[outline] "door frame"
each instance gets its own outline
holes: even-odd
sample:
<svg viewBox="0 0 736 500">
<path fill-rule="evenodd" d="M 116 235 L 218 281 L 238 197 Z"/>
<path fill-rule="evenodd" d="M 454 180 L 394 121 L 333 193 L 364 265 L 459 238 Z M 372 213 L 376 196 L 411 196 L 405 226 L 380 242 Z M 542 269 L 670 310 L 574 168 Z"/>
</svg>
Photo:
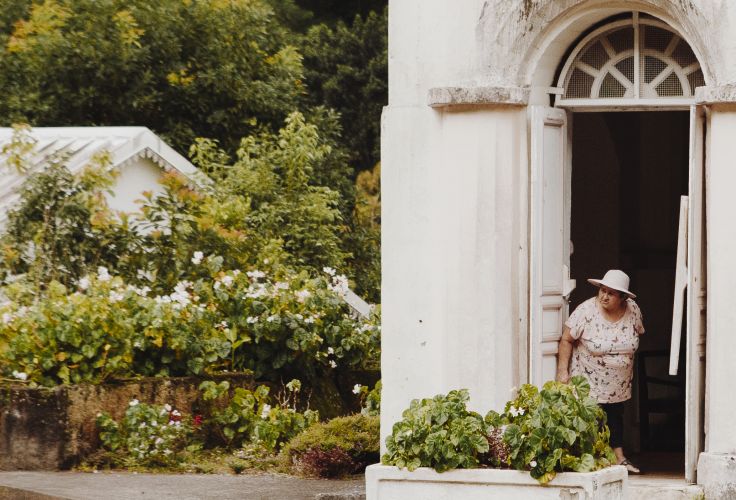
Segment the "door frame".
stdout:
<svg viewBox="0 0 736 500">
<path fill-rule="evenodd" d="M 539 308 L 539 300 L 533 295 L 538 294 L 540 287 L 536 284 L 538 263 L 534 261 L 535 251 L 541 237 L 538 215 L 541 209 L 538 195 L 535 191 L 535 162 L 539 161 L 540 132 L 534 130 L 534 116 L 540 113 L 533 108 L 563 110 L 566 114 L 566 136 L 563 150 L 565 154 L 563 176 L 563 186 L 569 186 L 572 173 L 572 149 L 574 114 L 585 112 L 612 112 L 631 111 L 646 112 L 669 111 L 687 111 L 691 113 L 691 136 L 694 132 L 692 122 L 702 119 L 701 125 L 708 131 L 709 112 L 707 106 L 695 106 L 693 102 L 686 105 L 672 106 L 670 102 L 662 105 L 616 106 L 605 105 L 568 108 L 564 104 L 552 106 L 529 106 L 529 176 L 527 184 L 529 206 L 527 215 L 528 239 L 528 257 L 526 283 L 528 305 L 525 317 L 521 324 L 527 324 L 526 341 L 526 348 L 523 362 L 526 366 L 526 381 L 530 383 L 539 383 L 539 374 L 541 370 L 539 352 L 545 350 L 535 344 L 540 339 L 545 339 L 543 332 L 533 331 L 541 323 L 535 316 L 535 310 Z M 702 411 L 695 419 L 701 428 L 695 437 L 688 424 L 693 418 L 690 407 L 686 405 L 686 425 L 685 432 L 686 450 L 690 450 L 694 447 L 690 440 L 698 440 L 696 447 L 703 451 L 705 419 L 702 414 L 706 390 L 704 380 L 696 379 L 697 375 L 687 371 L 686 376 L 686 389 L 690 398 L 694 385 L 701 384 L 703 388 L 698 406 Z M 563 233 L 569 242 L 571 220 L 572 192 L 565 194 L 564 204 Z M 686 480 L 691 483 L 696 483 L 695 471 L 696 463 L 692 463 L 692 458 L 687 451 L 685 461 Z M 701 356 L 705 364 L 704 339 L 695 339 L 698 348 L 695 356 Z M 705 227 L 705 215 L 696 234 L 701 235 L 703 245 L 707 245 Z M 707 151 L 708 143 L 706 135 L 701 145 L 704 165 L 707 170 Z M 707 310 L 707 297 L 703 297 L 698 291 L 692 291 L 693 299 L 699 301 Z M 561 321 L 564 322 L 569 313 L 566 301 L 562 308 Z M 707 213 L 707 196 L 703 185 L 703 214 Z M 688 146 L 688 155 L 691 162 L 693 155 L 693 140 Z M 567 248 L 567 254 L 562 258 L 569 264 L 571 249 Z M 704 251 L 702 255 L 703 266 L 707 269 L 707 255 Z M 692 165 L 688 169 L 688 185 L 692 180 Z M 692 119 L 693 112 L 699 115 Z"/>
</svg>

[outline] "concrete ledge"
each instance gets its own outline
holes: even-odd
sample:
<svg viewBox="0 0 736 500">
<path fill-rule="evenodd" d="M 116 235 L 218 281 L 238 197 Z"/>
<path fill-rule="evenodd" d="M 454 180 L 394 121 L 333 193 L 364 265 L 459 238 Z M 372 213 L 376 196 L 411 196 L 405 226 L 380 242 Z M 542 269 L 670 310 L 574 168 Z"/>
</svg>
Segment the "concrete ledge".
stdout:
<svg viewBox="0 0 736 500">
<path fill-rule="evenodd" d="M 599 471 L 587 473 L 560 473 L 548 485 L 541 485 L 526 472 L 512 470 L 490 469 L 475 469 L 455 470 L 439 473 L 429 468 L 420 468 L 412 472 L 395 467 L 376 464 L 368 467 L 366 471 L 366 500 L 401 500 L 411 498 L 420 498 L 426 500 L 437 500 L 451 498 L 462 498 L 466 500 L 478 500 L 490 498 L 521 498 L 525 499 L 574 498 L 578 500 L 607 499 L 605 500 L 627 499 L 628 483 L 627 470 L 621 466 L 610 467 Z"/>
<path fill-rule="evenodd" d="M 456 87 L 441 87 L 431 88 L 428 93 L 428 105 L 436 108 L 458 106 L 481 105 L 498 105 L 527 106 L 529 99 L 530 89 L 525 87 L 505 87 L 483 86 L 458 86 Z"/>
<path fill-rule="evenodd" d="M 705 453 L 701 453 L 698 461 L 697 476 L 698 484 L 702 485 L 704 489 L 705 497 L 709 499 L 730 500 L 736 500 L 736 455 Z"/>
<path fill-rule="evenodd" d="M 697 87 L 695 93 L 695 100 L 697 104 L 736 103 L 736 84 L 728 84 L 728 85 L 709 87 Z"/>
</svg>

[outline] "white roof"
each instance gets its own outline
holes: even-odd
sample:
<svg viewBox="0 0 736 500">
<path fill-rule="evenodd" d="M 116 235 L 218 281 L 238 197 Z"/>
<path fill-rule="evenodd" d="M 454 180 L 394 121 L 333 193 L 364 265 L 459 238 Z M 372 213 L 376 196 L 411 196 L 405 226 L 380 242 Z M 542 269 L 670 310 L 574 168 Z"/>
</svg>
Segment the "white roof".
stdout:
<svg viewBox="0 0 736 500">
<path fill-rule="evenodd" d="M 60 156 L 64 158 L 66 167 L 73 173 L 80 170 L 89 163 L 93 156 L 104 151 L 110 154 L 112 168 L 121 168 L 141 158 L 148 158 L 165 170 L 175 170 L 196 183 L 201 178 L 197 168 L 146 127 L 38 127 L 30 129 L 30 136 L 36 140 L 33 153 L 30 157 L 28 173 L 19 173 L 13 166 L 6 164 L 7 158 L 0 153 L 0 212 L 17 200 L 20 187 L 29 174 L 33 173 L 46 164 L 49 159 Z M 12 140 L 13 128 L 0 128 L 0 151 Z"/>
</svg>

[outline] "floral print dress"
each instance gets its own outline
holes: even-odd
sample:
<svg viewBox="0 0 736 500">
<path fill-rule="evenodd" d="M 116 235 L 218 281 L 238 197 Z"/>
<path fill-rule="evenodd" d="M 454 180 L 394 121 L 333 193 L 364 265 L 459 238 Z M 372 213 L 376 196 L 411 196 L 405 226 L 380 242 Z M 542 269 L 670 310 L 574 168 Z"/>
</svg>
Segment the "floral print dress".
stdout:
<svg viewBox="0 0 736 500">
<path fill-rule="evenodd" d="M 618 321 L 611 322 L 604 318 L 597 301 L 597 297 L 593 297 L 578 306 L 565 323 L 576 342 L 572 354 L 571 375 L 583 375 L 590 383 L 592 396 L 600 403 L 615 403 L 625 401 L 631 398 L 634 354 L 639 345 L 639 336 L 645 332 L 641 312 L 636 303 L 629 298 L 626 302 L 626 311 Z"/>
</svg>

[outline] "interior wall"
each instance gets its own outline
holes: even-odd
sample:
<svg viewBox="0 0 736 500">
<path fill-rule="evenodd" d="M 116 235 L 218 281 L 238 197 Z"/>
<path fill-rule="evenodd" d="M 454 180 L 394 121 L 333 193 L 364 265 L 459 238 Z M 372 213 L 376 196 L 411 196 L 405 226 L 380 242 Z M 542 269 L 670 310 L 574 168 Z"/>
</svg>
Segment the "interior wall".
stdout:
<svg viewBox="0 0 736 500">
<path fill-rule="evenodd" d="M 644 316 L 646 333 L 641 339 L 639 352 L 665 351 L 662 356 L 648 358 L 647 374 L 667 377 L 667 363 L 670 343 L 680 196 L 687 194 L 688 180 L 689 113 L 685 112 L 621 112 L 617 113 L 579 113 L 574 115 L 573 141 L 571 238 L 574 250 L 571 259 L 571 275 L 579 283 L 571 298 L 570 310 L 597 292 L 585 279 L 602 277 L 608 269 L 623 269 L 631 278 L 631 289 L 635 294 Z M 650 397 L 679 397 L 677 389 L 649 385 Z M 627 410 L 632 423 L 636 421 L 635 401 Z M 634 401 L 638 397 L 635 386 Z"/>
</svg>

